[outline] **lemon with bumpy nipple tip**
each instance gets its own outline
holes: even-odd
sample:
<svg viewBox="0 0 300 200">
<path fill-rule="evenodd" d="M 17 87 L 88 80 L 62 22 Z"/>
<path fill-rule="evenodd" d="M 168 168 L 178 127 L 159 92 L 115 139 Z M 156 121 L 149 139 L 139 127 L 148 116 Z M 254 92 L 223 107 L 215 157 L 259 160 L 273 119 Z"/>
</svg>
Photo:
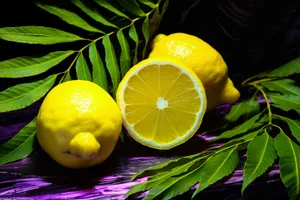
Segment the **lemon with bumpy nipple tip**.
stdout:
<svg viewBox="0 0 300 200">
<path fill-rule="evenodd" d="M 37 119 L 37 137 L 40 144 L 44 151 L 48 153 L 51 158 L 61 165 L 70 168 L 84 168 L 96 165 L 105 161 L 110 155 L 114 149 L 118 140 L 121 130 L 122 124 L 122 120 L 119 108 L 115 101 L 106 91 L 96 84 L 89 81 L 77 80 L 73 80 L 58 85 L 51 90 L 45 98 L 40 108 Z"/>
</svg>

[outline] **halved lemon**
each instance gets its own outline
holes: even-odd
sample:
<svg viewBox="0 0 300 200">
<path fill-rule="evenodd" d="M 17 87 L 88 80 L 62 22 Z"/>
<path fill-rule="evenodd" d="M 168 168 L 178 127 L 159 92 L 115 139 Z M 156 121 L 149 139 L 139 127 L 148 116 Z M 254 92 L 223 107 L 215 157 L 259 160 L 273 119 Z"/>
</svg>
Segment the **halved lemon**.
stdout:
<svg viewBox="0 0 300 200">
<path fill-rule="evenodd" d="M 196 74 L 179 61 L 168 58 L 149 58 L 140 62 L 129 70 L 119 85 L 117 92 L 116 98 L 121 111 L 124 125 L 130 136 L 140 143 L 151 148 L 167 150 L 177 146 L 183 143 L 192 137 L 200 127 L 204 115 L 206 111 L 206 94 L 203 86 Z"/>
</svg>

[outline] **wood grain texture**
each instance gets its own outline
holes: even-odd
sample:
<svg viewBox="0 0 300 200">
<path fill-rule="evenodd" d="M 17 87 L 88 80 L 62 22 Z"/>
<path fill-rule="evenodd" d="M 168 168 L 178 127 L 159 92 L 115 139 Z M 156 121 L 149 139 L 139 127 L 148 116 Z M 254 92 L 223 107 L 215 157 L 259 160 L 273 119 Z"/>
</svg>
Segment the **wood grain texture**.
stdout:
<svg viewBox="0 0 300 200">
<path fill-rule="evenodd" d="M 209 147 L 205 140 L 210 136 L 204 137 L 197 133 L 191 140 L 180 146 L 168 151 L 160 151 L 147 148 L 137 143 L 128 136 L 125 136 L 124 142 L 119 142 L 114 152 L 106 162 L 100 165 L 87 169 L 76 170 L 64 168 L 56 163 L 39 147 L 27 158 L 19 161 L 0 166 L 0 199 L 42 199 L 40 200 L 52 199 L 124 199 L 123 196 L 129 189 L 133 185 L 146 180 L 145 178 L 130 182 L 130 177 L 138 171 L 159 163 L 181 156 L 198 152 Z M 256 193 L 261 198 L 264 194 L 269 196 L 276 195 L 273 199 L 287 199 L 284 188 L 279 178 L 279 173 L 277 164 L 274 169 L 253 184 L 245 193 L 242 198 L 240 193 L 243 171 L 239 169 L 227 180 L 210 187 L 202 192 L 197 198 L 205 199 L 209 198 L 218 199 L 251 199 L 259 197 L 257 196 L 252 196 Z M 17 132 L 17 131 L 34 117 L 38 111 L 39 103 L 20 111 L 0 115 L 0 146 Z M 222 107 L 216 112 L 207 117 L 216 118 L 219 113 L 226 113 L 229 107 Z M 184 195 L 175 199 L 191 199 L 192 191 Z M 135 199 L 141 199 L 145 194 L 135 197 Z M 274 187 L 279 188 L 274 191 Z"/>
</svg>

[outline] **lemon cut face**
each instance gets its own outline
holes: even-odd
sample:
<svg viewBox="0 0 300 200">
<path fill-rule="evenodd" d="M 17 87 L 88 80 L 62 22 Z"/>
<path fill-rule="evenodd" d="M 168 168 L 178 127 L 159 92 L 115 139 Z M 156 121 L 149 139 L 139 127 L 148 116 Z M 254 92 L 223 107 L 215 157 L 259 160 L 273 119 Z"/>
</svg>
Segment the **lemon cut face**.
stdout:
<svg viewBox="0 0 300 200">
<path fill-rule="evenodd" d="M 138 142 L 146 146 L 157 149 L 170 149 L 183 143 L 193 136 L 199 128 L 206 110 L 206 98 L 205 91 L 202 84 L 196 74 L 191 70 L 184 66 L 180 61 L 161 58 L 148 58 L 130 69 L 119 85 L 117 93 L 117 102 L 121 110 L 121 114 L 123 119 L 123 123 L 130 135 Z"/>
</svg>

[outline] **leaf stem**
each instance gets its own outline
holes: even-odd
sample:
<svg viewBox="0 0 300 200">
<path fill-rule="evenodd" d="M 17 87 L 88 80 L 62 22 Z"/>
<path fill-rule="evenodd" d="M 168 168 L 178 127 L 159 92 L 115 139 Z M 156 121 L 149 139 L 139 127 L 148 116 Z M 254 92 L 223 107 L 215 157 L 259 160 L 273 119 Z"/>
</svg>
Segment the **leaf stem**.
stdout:
<svg viewBox="0 0 300 200">
<path fill-rule="evenodd" d="M 58 84 L 60 84 L 64 79 L 68 72 L 69 74 L 70 70 L 74 64 L 81 53 L 82 52 L 78 52 L 77 54 L 69 66 L 68 69 L 63 72 L 59 73 L 60 74 L 64 73 L 62 74 L 64 74 L 60 80 Z"/>
<path fill-rule="evenodd" d="M 263 73 L 260 73 L 249 78 L 244 81 L 243 81 L 241 85 L 244 86 L 256 84 L 260 84 L 261 82 L 265 82 L 267 81 L 281 79 L 278 77 L 269 77 L 261 79 L 251 82 L 248 82 L 256 78 L 258 78 L 262 76 L 264 73 L 265 75 L 265 72 L 261 72 Z"/>
<path fill-rule="evenodd" d="M 148 16 L 157 9 L 158 9 L 158 5 L 157 3 L 157 7 L 149 12 L 145 14 L 146 15 L 138 18 L 134 18 L 136 19 L 131 20 L 131 23 L 117 30 L 119 31 L 130 27 L 137 21 Z M 89 40 L 92 41 L 86 45 L 79 50 L 77 51 L 80 52 L 81 52 L 93 43 L 95 43 L 100 40 L 104 38 L 104 37 L 108 35 L 109 36 L 117 32 L 115 31 L 111 31 L 113 32 L 108 33 L 97 38 L 93 40 Z"/>
<path fill-rule="evenodd" d="M 251 77 L 250 77 L 242 82 L 242 86 L 246 86 L 250 80 L 252 80 L 259 77 L 265 73 L 263 72 L 264 73 L 260 73 L 255 75 Z"/>
<path fill-rule="evenodd" d="M 95 43 L 100 40 L 104 38 L 104 37 L 108 35 L 109 36 L 117 32 L 118 31 L 131 27 L 135 22 L 143 18 L 147 17 L 157 9 L 159 9 L 159 4 L 156 4 L 157 6 L 149 12 L 144 15 L 146 16 L 139 17 L 129 21 L 131 21 L 131 23 L 121 28 L 116 31 L 111 31 L 111 32 L 101 36 L 95 39 L 91 40 L 92 39 L 86 39 L 91 42 L 89 42 L 89 43 L 80 49 L 74 52 L 77 52 L 77 54 L 76 56 L 68 68 L 68 69 L 60 73 L 57 74 L 64 74 L 60 80 L 58 84 L 60 84 L 63 80 L 74 64 L 81 53 L 93 43 Z"/>
<path fill-rule="evenodd" d="M 251 85 L 256 84 L 256 85 L 261 83 L 264 82 L 274 80 L 280 79 L 277 77 L 272 77 L 270 78 L 266 78 L 254 81 L 247 84 L 247 85 Z"/>
<path fill-rule="evenodd" d="M 269 124 L 272 124 L 272 113 L 270 103 L 268 98 L 265 92 L 262 88 L 262 87 L 253 82 L 248 84 L 249 85 L 250 85 L 254 87 L 259 90 L 262 94 L 266 102 L 269 115 L 268 118 L 269 116 Z"/>
</svg>

